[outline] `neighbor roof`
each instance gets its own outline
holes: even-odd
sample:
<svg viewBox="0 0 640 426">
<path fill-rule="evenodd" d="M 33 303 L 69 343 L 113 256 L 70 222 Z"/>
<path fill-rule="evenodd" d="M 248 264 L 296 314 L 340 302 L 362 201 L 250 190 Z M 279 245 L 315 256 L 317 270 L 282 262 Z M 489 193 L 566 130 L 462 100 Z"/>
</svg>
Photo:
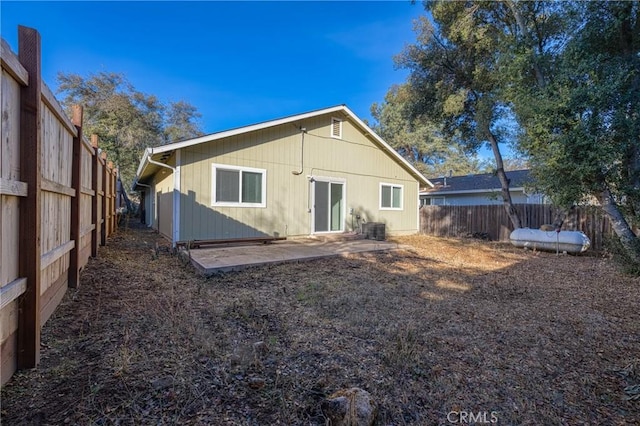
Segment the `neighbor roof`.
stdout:
<svg viewBox="0 0 640 426">
<path fill-rule="evenodd" d="M 471 193 L 493 191 L 501 189 L 501 184 L 497 175 L 493 173 L 486 173 L 484 174 L 474 174 L 462 176 L 440 177 L 436 179 L 429 179 L 435 186 L 420 193 L 421 195 Z M 509 181 L 510 189 L 521 189 L 531 181 L 529 170 L 518 170 L 505 172 Z"/>
<path fill-rule="evenodd" d="M 159 161 L 164 162 L 175 150 L 200 144 L 210 142 L 237 135 L 297 121 L 330 113 L 341 112 L 347 116 L 367 134 L 371 136 L 381 147 L 387 153 L 410 172 L 420 183 L 433 187 L 433 184 L 359 118 L 344 104 L 290 116 L 206 135 L 188 140 L 180 141 L 152 148 L 146 148 L 138 168 L 133 186 L 134 190 L 143 176 L 143 174 L 149 176 L 145 171 L 148 166 Z"/>
</svg>

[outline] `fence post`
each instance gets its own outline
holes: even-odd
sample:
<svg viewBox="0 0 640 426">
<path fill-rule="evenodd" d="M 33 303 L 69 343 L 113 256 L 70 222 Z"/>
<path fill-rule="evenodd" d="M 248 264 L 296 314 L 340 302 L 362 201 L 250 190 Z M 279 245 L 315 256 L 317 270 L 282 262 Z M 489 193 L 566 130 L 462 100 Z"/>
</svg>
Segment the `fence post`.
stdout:
<svg viewBox="0 0 640 426">
<path fill-rule="evenodd" d="M 114 172 L 115 177 L 114 190 L 114 197 L 115 195 L 114 203 L 114 207 L 116 211 L 116 213 L 121 206 L 122 199 L 121 201 L 120 193 L 118 189 L 118 179 L 119 169 L 115 167 Z M 118 222 L 116 217 L 116 224 Z"/>
<path fill-rule="evenodd" d="M 119 222 L 119 217 L 117 213 L 122 206 L 121 191 L 120 193 L 118 185 L 119 175 L 119 169 L 116 167 L 114 170 L 114 211 L 115 209 L 114 231 L 118 228 Z"/>
<path fill-rule="evenodd" d="M 42 85 L 41 68 L 41 36 L 35 29 L 18 26 L 19 59 L 29 76 L 29 85 L 21 87 L 20 118 L 20 180 L 28 184 L 28 192 L 26 197 L 22 197 L 20 202 L 19 259 L 20 276 L 27 278 L 27 288 L 20 301 L 18 324 L 18 341 L 17 368 L 32 368 L 38 365 L 40 358 L 40 309 L 41 261 L 41 168 L 42 161 L 41 108 Z"/>
<path fill-rule="evenodd" d="M 115 183 L 114 165 L 112 161 L 109 161 L 109 219 L 110 217 L 109 224 L 109 236 L 115 231 Z"/>
<path fill-rule="evenodd" d="M 98 232 L 100 224 L 98 222 L 98 200 L 100 196 L 100 188 L 98 188 L 98 172 L 99 164 L 98 141 L 98 135 L 92 133 L 91 138 L 91 144 L 93 148 L 92 159 L 92 190 L 94 191 L 94 195 L 92 199 L 91 214 L 91 220 L 94 227 L 91 233 L 91 256 L 95 258 L 97 256 L 98 246 Z"/>
<path fill-rule="evenodd" d="M 102 214 L 101 233 L 101 237 L 100 246 L 105 246 L 106 245 L 108 212 L 108 180 L 107 182 L 108 175 L 107 160 L 107 156 L 106 152 L 102 152 L 101 157 L 103 161 L 102 172 L 102 189 L 103 193 L 102 197 Z"/>
<path fill-rule="evenodd" d="M 81 167 L 82 169 L 82 127 L 83 111 L 82 107 L 78 105 L 74 105 L 72 109 L 72 122 L 76 129 L 77 134 L 73 139 L 72 176 L 72 186 L 75 190 L 75 196 L 71 200 L 71 231 L 70 239 L 74 241 L 74 247 L 70 253 L 70 259 L 68 283 L 70 288 L 76 288 L 79 283 L 80 256 L 81 248 L 80 209 L 80 204 L 82 196 Z"/>
</svg>

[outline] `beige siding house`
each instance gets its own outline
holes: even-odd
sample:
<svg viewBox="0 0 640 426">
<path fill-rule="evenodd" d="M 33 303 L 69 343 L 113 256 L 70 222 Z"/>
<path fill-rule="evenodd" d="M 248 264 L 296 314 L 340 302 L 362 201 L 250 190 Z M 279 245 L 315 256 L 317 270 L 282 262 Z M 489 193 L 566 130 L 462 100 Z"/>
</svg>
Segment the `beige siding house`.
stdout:
<svg viewBox="0 0 640 426">
<path fill-rule="evenodd" d="M 195 138 L 146 150 L 138 169 L 134 189 L 141 192 L 146 223 L 176 243 L 197 240 L 229 240 L 246 238 L 293 237 L 332 233 L 359 232 L 364 222 L 380 222 L 385 224 L 387 234 L 409 234 L 418 232 L 419 188 L 432 184 L 398 154 L 345 106 L 341 105 Z"/>
</svg>

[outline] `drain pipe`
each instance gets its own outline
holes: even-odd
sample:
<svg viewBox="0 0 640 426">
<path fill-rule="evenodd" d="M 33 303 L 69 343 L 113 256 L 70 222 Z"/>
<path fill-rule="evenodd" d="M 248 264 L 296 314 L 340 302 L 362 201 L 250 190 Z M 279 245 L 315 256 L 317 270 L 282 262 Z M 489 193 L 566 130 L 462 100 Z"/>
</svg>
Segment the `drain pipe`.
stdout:
<svg viewBox="0 0 640 426">
<path fill-rule="evenodd" d="M 300 129 L 301 133 L 301 166 L 300 171 L 292 171 L 291 173 L 294 175 L 300 175 L 303 173 L 304 169 L 304 136 L 307 131 L 305 127 L 301 127 Z"/>
<path fill-rule="evenodd" d="M 180 210 L 180 150 L 175 150 L 176 160 L 176 165 L 175 167 L 156 161 L 151 158 L 153 154 L 153 149 L 150 149 L 147 161 L 152 164 L 172 170 L 173 176 L 173 196 L 172 211 L 173 215 L 172 220 L 172 249 L 176 249 L 179 238 Z"/>
<path fill-rule="evenodd" d="M 152 164 L 170 169 L 173 172 L 177 171 L 175 170 L 177 169 L 167 164 L 156 161 L 149 157 L 148 160 L 149 163 Z"/>
</svg>

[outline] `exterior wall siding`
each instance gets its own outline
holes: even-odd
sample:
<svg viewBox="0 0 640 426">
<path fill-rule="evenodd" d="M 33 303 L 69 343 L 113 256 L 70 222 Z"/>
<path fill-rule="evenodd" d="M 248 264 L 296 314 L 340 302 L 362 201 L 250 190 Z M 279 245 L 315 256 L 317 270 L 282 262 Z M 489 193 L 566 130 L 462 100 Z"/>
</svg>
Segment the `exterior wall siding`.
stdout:
<svg viewBox="0 0 640 426">
<path fill-rule="evenodd" d="M 150 227 L 154 227 L 154 220 L 155 216 L 154 211 L 155 204 L 154 200 L 155 194 L 151 185 L 150 187 L 145 189 L 145 224 Z"/>
<path fill-rule="evenodd" d="M 331 137 L 331 117 L 344 118 L 329 114 L 307 119 L 302 122 L 278 126 L 185 148 L 181 152 L 181 175 L 180 228 L 181 240 L 243 238 L 273 236 L 308 236 L 312 230 L 312 203 L 310 177 L 319 177 L 345 179 L 344 229 L 348 231 L 359 227 L 358 214 L 363 220 L 387 223 L 387 233 L 417 233 L 418 215 L 418 187 L 416 179 L 349 121 L 344 119 L 341 139 Z M 212 163 L 266 169 L 266 207 L 212 207 Z M 379 210 L 380 182 L 403 185 L 403 211 Z M 307 129 L 304 135 L 304 160 L 302 161 L 302 127 Z"/>
<path fill-rule="evenodd" d="M 155 176 L 154 189 L 155 205 L 154 212 L 155 216 L 153 220 L 153 226 L 159 233 L 171 240 L 173 228 L 173 175 L 172 171 L 166 168 L 161 168 Z"/>
</svg>

